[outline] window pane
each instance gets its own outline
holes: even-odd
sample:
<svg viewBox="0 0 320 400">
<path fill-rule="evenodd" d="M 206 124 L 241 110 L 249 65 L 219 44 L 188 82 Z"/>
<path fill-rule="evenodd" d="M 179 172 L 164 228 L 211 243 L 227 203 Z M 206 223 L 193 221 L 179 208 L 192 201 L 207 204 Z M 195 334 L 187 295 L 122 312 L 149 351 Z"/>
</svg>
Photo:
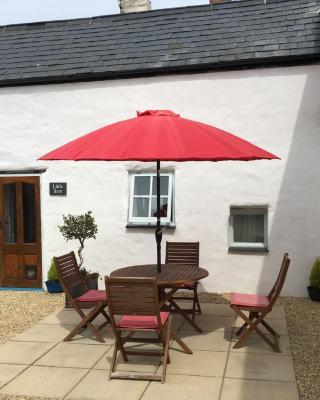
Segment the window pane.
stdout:
<svg viewBox="0 0 320 400">
<path fill-rule="evenodd" d="M 160 216 L 163 217 L 167 217 L 168 199 L 168 197 L 164 197 L 160 199 Z M 151 211 L 151 216 L 156 217 L 157 217 L 157 201 L 155 197 L 152 198 Z"/>
<path fill-rule="evenodd" d="M 169 179 L 169 177 L 167 176 L 160 176 L 160 195 L 168 195 Z M 155 195 L 157 194 L 157 177 L 155 176 L 154 175 L 152 184 L 153 184 L 152 190 L 152 194 Z"/>
<path fill-rule="evenodd" d="M 132 217 L 149 217 L 149 198 L 134 198 L 133 201 Z"/>
<path fill-rule="evenodd" d="M 12 184 L 8 184 L 4 185 L 4 231 L 5 243 L 17 243 L 17 226 L 16 203 L 16 186 L 13 182 Z"/>
<path fill-rule="evenodd" d="M 36 223 L 35 200 L 35 189 L 33 184 L 24 183 L 22 184 L 23 200 L 23 210 L 24 232 L 24 243 L 36 243 Z"/>
<path fill-rule="evenodd" d="M 135 179 L 134 191 L 134 195 L 149 195 L 150 193 L 150 176 L 136 176 Z"/>
<path fill-rule="evenodd" d="M 261 243 L 264 243 L 264 215 L 238 215 L 234 214 L 233 217 L 234 241 L 235 242 Z"/>
</svg>

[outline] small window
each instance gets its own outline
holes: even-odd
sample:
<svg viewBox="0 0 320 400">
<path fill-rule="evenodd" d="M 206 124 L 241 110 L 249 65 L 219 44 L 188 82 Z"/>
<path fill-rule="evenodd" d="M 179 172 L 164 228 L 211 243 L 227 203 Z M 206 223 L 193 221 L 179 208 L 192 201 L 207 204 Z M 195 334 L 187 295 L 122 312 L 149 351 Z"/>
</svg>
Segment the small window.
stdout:
<svg viewBox="0 0 320 400">
<path fill-rule="evenodd" d="M 129 219 L 129 224 L 138 225 L 155 225 L 156 223 L 157 212 L 156 195 L 156 174 L 131 174 L 130 181 Z M 173 189 L 173 174 L 161 174 L 160 181 L 160 195 L 161 217 L 161 224 L 165 224 L 169 225 L 173 223 L 173 195 L 172 197 Z"/>
<path fill-rule="evenodd" d="M 268 250 L 267 238 L 268 232 L 268 225 L 267 220 L 268 212 L 267 207 L 261 207 L 257 208 L 251 207 L 231 207 L 230 210 L 229 237 L 229 251 L 242 251 L 244 252 L 248 251 L 261 252 Z"/>
</svg>

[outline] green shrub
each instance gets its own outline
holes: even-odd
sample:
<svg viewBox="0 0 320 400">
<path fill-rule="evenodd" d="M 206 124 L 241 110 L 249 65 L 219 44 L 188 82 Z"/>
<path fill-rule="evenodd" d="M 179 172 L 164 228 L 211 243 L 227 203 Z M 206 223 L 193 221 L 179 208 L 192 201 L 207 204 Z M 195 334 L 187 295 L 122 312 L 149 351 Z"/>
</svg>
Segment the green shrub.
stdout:
<svg viewBox="0 0 320 400">
<path fill-rule="evenodd" d="M 59 281 L 59 279 L 56 267 L 53 259 L 52 258 L 51 263 L 48 273 L 48 281 Z"/>
<path fill-rule="evenodd" d="M 310 281 L 310 286 L 319 288 L 320 290 L 320 258 L 318 257 L 317 257 L 311 269 L 309 281 Z"/>
</svg>

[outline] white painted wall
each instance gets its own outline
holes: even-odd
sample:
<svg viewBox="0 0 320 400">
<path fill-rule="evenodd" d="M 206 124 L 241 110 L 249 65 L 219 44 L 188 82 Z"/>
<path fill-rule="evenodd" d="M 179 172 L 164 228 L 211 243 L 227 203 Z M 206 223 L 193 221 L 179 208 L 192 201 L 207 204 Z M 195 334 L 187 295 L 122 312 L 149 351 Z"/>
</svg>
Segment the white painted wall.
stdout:
<svg viewBox="0 0 320 400">
<path fill-rule="evenodd" d="M 35 160 L 41 155 L 79 136 L 106 124 L 134 116 L 137 109 L 172 109 L 187 118 L 203 121 L 234 133 L 280 156 L 282 161 L 199 163 L 162 163 L 164 169 L 175 170 L 175 184 L 176 231 L 165 231 L 164 240 L 200 240 L 201 266 L 208 268 L 210 276 L 202 282 L 204 289 L 217 292 L 244 291 L 265 293 L 273 283 L 284 251 L 289 251 L 292 261 L 284 293 L 292 295 L 305 295 L 310 266 L 315 256 L 319 255 L 320 241 L 319 235 L 320 215 L 319 205 L 320 191 L 319 179 L 320 173 L 319 153 L 320 145 L 320 65 L 159 77 L 41 86 L 0 88 L 0 170 L 31 168 L 48 168 L 41 178 L 42 195 L 43 264 L 45 278 L 51 257 L 77 248 L 75 242 L 65 243 L 56 226 L 62 222 L 62 214 L 93 211 L 99 227 L 97 239 L 86 242 L 85 258 L 88 266 L 104 275 L 119 267 L 139 263 L 155 262 L 156 254 L 153 231 L 140 229 L 126 230 L 128 203 L 128 171 L 144 169 L 151 170 L 155 165 L 135 162 L 40 162 Z M 230 205 L 242 205 L 266 203 L 269 207 L 269 255 L 228 254 L 228 221 Z M 68 197 L 49 197 L 48 183 L 65 181 L 68 185 Z"/>
</svg>

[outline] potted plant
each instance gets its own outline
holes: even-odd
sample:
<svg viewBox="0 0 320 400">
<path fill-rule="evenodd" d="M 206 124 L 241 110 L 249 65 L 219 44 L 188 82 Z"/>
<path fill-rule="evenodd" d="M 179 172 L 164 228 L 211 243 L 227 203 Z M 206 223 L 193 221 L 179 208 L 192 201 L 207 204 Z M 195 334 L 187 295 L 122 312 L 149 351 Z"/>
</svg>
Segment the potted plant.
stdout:
<svg viewBox="0 0 320 400">
<path fill-rule="evenodd" d="M 59 280 L 58 275 L 55 264 L 53 259 L 52 258 L 51 263 L 47 277 L 47 281 L 45 281 L 46 286 L 49 293 L 61 293 L 64 291 L 61 285 Z"/>
<path fill-rule="evenodd" d="M 310 299 L 314 301 L 320 301 L 320 258 L 318 257 L 317 257 L 311 269 L 309 280 L 310 284 L 310 286 L 308 286 L 308 290 Z"/>
<path fill-rule="evenodd" d="M 96 235 L 98 231 L 98 228 L 92 215 L 92 211 L 89 211 L 84 214 L 78 215 L 63 215 L 63 225 L 59 226 L 58 227 L 63 236 L 67 241 L 72 240 L 78 240 L 79 244 L 79 247 L 77 251 L 79 260 L 79 266 L 80 272 L 84 279 L 89 289 L 98 289 L 98 282 L 99 274 L 96 272 L 92 272 L 84 266 L 84 258 L 83 253 L 85 240 L 92 238 L 96 240 Z M 81 287 L 73 287 L 73 295 L 77 297 L 82 294 L 83 288 Z"/>
</svg>

